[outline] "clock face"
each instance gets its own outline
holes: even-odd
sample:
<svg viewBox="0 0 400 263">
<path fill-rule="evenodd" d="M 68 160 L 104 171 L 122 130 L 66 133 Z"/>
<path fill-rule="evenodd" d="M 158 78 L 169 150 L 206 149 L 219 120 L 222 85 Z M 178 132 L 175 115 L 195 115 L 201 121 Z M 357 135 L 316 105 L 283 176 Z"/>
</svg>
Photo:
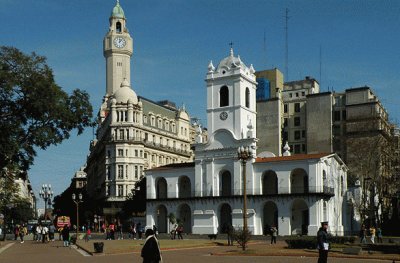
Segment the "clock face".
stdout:
<svg viewBox="0 0 400 263">
<path fill-rule="evenodd" d="M 228 113 L 224 111 L 225 112 L 221 112 L 220 115 L 220 119 L 222 120 L 226 120 L 228 117 Z"/>
<path fill-rule="evenodd" d="M 125 39 L 121 37 L 118 37 L 114 39 L 114 45 L 118 48 L 122 48 L 126 45 L 126 41 Z"/>
</svg>

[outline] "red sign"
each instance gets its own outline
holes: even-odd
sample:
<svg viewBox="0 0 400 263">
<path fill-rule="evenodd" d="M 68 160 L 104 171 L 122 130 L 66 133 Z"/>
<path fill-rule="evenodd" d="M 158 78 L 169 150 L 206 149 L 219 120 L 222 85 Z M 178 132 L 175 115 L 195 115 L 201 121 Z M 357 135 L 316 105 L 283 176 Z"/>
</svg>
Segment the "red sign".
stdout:
<svg viewBox="0 0 400 263">
<path fill-rule="evenodd" d="M 69 227 L 70 225 L 70 217 L 66 216 L 59 216 L 57 219 L 57 227 L 64 227 L 66 223 Z"/>
</svg>

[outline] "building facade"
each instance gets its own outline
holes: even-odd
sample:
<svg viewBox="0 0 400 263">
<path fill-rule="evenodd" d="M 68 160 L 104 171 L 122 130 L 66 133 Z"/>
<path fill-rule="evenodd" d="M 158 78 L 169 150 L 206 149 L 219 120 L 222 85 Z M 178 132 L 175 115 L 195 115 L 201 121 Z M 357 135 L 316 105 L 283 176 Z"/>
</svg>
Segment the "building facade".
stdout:
<svg viewBox="0 0 400 263">
<path fill-rule="evenodd" d="M 167 101 L 156 102 L 137 95 L 130 85 L 130 60 L 133 53 L 133 40 L 126 25 L 127 21 L 123 10 L 118 1 L 113 9 L 109 20 L 110 24 L 108 31 L 103 41 L 104 55 L 106 62 L 106 92 L 98 116 L 98 124 L 96 132 L 96 139 L 90 143 L 90 152 L 87 158 L 85 171 L 87 175 L 87 183 L 86 188 L 90 197 L 96 200 L 102 200 L 106 202 L 102 212 L 111 220 L 119 212 L 122 203 L 131 192 L 135 185 L 144 175 L 144 170 L 171 163 L 189 162 L 193 159 L 192 152 L 190 148 L 191 140 L 191 128 L 190 117 L 185 108 L 177 108 L 174 103 Z"/>
<path fill-rule="evenodd" d="M 200 129 L 198 131 L 194 163 L 174 164 L 152 169 L 146 171 L 147 194 L 147 209 L 146 222 L 147 226 L 156 225 L 160 232 L 171 231 L 170 214 L 174 214 L 182 223 L 186 233 L 203 234 L 211 234 L 222 233 L 228 224 L 238 228 L 243 227 L 243 213 L 247 214 L 249 230 L 256 235 L 264 234 L 268 226 L 276 225 L 280 235 L 308 234 L 315 235 L 322 221 L 330 220 L 330 231 L 339 235 L 343 234 L 343 198 L 347 188 L 347 167 L 336 154 L 290 155 L 289 148 L 285 148 L 284 156 L 277 156 L 270 152 L 263 152 L 264 156 L 260 157 L 257 153 L 258 140 L 257 135 L 258 128 L 256 108 L 256 77 L 253 66 L 248 67 L 231 50 L 230 54 L 220 62 L 216 69 L 210 62 L 206 78 L 207 88 L 207 101 L 208 139 L 204 141 Z M 239 147 L 247 148 L 251 155 L 244 169 L 237 156 Z M 246 180 L 247 204 L 247 211 L 243 211 L 244 179 Z"/>
</svg>

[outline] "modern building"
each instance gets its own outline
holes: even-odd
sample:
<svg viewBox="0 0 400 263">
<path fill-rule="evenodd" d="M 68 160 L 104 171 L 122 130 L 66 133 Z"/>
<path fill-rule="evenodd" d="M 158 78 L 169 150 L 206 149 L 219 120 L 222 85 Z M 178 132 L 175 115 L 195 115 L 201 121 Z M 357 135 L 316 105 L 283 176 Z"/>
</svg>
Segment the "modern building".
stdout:
<svg viewBox="0 0 400 263">
<path fill-rule="evenodd" d="M 109 18 L 110 25 L 103 42 L 104 54 L 106 61 L 106 92 L 98 116 L 98 124 L 96 132 L 96 139 L 90 143 L 90 150 L 84 171 L 87 175 L 87 182 L 86 189 L 92 199 L 105 201 L 106 207 L 101 212 L 105 214 L 110 221 L 120 210 L 121 205 L 138 181 L 144 176 L 143 171 L 157 166 L 190 161 L 194 158 L 190 147 L 191 141 L 190 133 L 192 129 L 189 115 L 184 106 L 179 109 L 173 102 L 167 101 L 157 102 L 138 96 L 131 87 L 130 62 L 133 51 L 133 40 L 127 28 L 127 21 L 123 10 L 118 1 Z"/>
<path fill-rule="evenodd" d="M 372 195 L 379 193 L 379 198 L 382 202 L 366 213 L 371 215 L 361 215 L 362 220 L 369 218 L 375 223 L 380 215 L 375 211 L 382 211 L 393 194 L 387 188 L 392 180 L 393 155 L 387 150 L 394 139 L 393 126 L 388 120 L 388 114 L 379 100 L 369 86 L 347 89 L 343 92 L 320 92 L 318 81 L 310 77 L 300 80 L 283 83 L 283 75 L 276 69 L 256 72 L 258 84 L 268 83 L 267 88 L 261 86 L 261 90 L 269 88 L 269 92 L 262 92 L 261 96 L 257 96 L 257 121 L 262 124 L 257 126 L 257 135 L 260 140 L 258 144 L 258 151 L 270 151 L 280 156 L 284 143 L 288 143 L 294 154 L 311 154 L 331 152 L 337 153 L 349 168 L 348 184 L 354 186 L 358 179 L 363 187 L 365 179 L 371 184 L 377 185 L 377 189 L 371 189 Z"/>
<path fill-rule="evenodd" d="M 230 224 L 237 228 L 243 227 L 243 213 L 246 214 L 249 230 L 256 235 L 261 235 L 268 226 L 276 225 L 280 235 L 308 234 L 315 235 L 322 221 L 330 221 L 330 231 L 339 235 L 343 234 L 343 202 L 347 187 L 347 168 L 338 155 L 329 153 L 290 155 L 289 146 L 285 146 L 283 156 L 264 151 L 258 154 L 258 119 L 256 111 L 256 76 L 252 65 L 248 67 L 231 50 L 230 54 L 220 62 L 216 69 L 210 61 L 206 78 L 207 88 L 207 102 L 208 140 L 203 140 L 201 128 L 197 130 L 194 162 L 168 165 L 146 170 L 147 195 L 146 226 L 156 225 L 160 233 L 171 231 L 170 217 L 171 213 L 182 222 L 185 232 L 197 234 L 214 234 L 223 232 L 226 226 Z M 244 166 L 238 158 L 238 148 L 246 149 L 249 158 Z M 248 209 L 244 209 L 244 197 L 246 191 Z"/>
</svg>

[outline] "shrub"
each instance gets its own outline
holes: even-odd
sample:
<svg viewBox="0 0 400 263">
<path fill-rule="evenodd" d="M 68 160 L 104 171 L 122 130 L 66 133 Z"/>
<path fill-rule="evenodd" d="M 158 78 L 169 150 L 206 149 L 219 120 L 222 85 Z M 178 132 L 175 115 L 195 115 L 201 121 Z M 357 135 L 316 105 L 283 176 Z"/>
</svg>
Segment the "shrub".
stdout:
<svg viewBox="0 0 400 263">
<path fill-rule="evenodd" d="M 244 250 L 246 249 L 246 245 L 249 241 L 251 237 L 251 233 L 248 229 L 244 230 L 245 229 L 238 229 L 240 230 L 235 230 L 233 234 L 234 239 L 237 241 L 242 248 L 242 250 Z"/>
<path fill-rule="evenodd" d="M 284 241 L 288 244 L 288 248 L 297 249 L 315 249 L 317 246 L 317 241 L 316 237 L 312 236 L 305 236 L 301 237 L 292 237 Z M 332 246 L 332 244 L 337 244 L 354 243 L 356 239 L 356 237 L 352 236 L 330 236 L 329 238 L 329 242 Z"/>
</svg>

